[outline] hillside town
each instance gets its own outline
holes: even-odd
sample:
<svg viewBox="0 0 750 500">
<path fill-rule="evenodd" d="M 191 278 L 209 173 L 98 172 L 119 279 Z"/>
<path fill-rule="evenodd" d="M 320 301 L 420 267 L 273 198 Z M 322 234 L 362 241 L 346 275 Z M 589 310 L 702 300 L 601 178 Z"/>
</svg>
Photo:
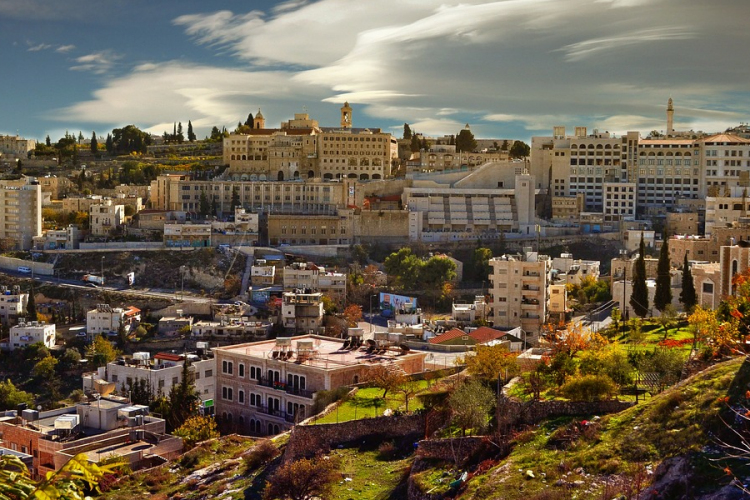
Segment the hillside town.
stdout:
<svg viewBox="0 0 750 500">
<path fill-rule="evenodd" d="M 664 132 L 616 134 L 554 125 L 550 136 L 533 136 L 530 145 L 512 138 L 475 138 L 469 123 L 454 135 L 433 137 L 413 132 L 407 123 L 400 138 L 382 129 L 356 127 L 357 107 L 343 103 L 338 124 L 325 126 L 305 112 L 279 124 L 267 124 L 260 108 L 232 132 L 217 130 L 201 141 L 191 130 L 156 136 L 131 125 L 100 138 L 67 135 L 56 142 L 0 136 L 2 216 L 0 220 L 0 350 L 0 456 L 13 457 L 35 482 L 83 460 L 106 484 L 104 499 L 129 488 L 165 498 L 194 498 L 185 484 L 200 485 L 201 498 L 216 498 L 239 477 L 249 481 L 243 488 L 275 498 L 325 498 L 348 485 L 366 497 L 357 459 L 397 464 L 392 481 L 371 480 L 374 491 L 402 491 L 391 498 L 515 498 L 510 490 L 553 491 L 557 498 L 602 498 L 606 491 L 627 498 L 669 498 L 681 484 L 668 469 L 682 450 L 713 432 L 699 426 L 750 403 L 731 392 L 728 379 L 697 396 L 704 413 L 685 415 L 676 389 L 745 351 L 750 305 L 750 132 L 744 124 L 717 132 L 674 130 L 677 103 L 666 102 Z M 675 412 L 659 431 L 677 433 L 670 445 L 655 440 L 638 452 L 608 433 L 609 452 L 596 447 L 597 466 L 583 456 L 564 458 L 556 472 L 517 456 L 517 479 L 491 482 L 492 496 L 482 496 L 481 474 L 520 453 L 533 428 L 546 429 L 552 448 L 569 454 L 604 440 L 606 414 L 638 419 L 638 408 L 654 413 L 665 396 Z M 293 496 L 290 475 L 320 479 L 305 496 Z M 731 480 L 744 460 L 733 457 L 721 491 L 742 493 Z M 243 457 L 243 472 L 222 475 L 224 461 Z M 233 457 L 222 455 L 211 442 L 235 451 Z M 178 479 L 174 469 L 185 468 L 188 479 Z M 621 467 L 626 458 L 644 469 Z M 740 436 L 746 427 L 726 425 Z"/>
</svg>

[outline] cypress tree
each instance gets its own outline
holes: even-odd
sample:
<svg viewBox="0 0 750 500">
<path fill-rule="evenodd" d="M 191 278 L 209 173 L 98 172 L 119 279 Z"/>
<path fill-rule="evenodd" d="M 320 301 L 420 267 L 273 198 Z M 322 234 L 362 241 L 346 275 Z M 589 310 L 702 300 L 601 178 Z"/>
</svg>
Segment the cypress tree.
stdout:
<svg viewBox="0 0 750 500">
<path fill-rule="evenodd" d="M 687 252 L 686 252 L 683 263 L 682 286 L 682 290 L 680 296 L 680 301 L 683 305 L 686 312 L 690 312 L 695 306 L 697 302 L 697 297 L 691 270 L 689 266 Z"/>
<path fill-rule="evenodd" d="M 34 290 L 32 286 L 28 294 L 29 295 L 27 304 L 26 308 L 27 316 L 27 320 L 32 321 L 37 321 L 37 312 L 35 304 L 35 294 Z"/>
<path fill-rule="evenodd" d="M 649 307 L 648 290 L 646 282 L 645 249 L 644 239 L 642 232 L 639 250 L 639 255 L 635 263 L 633 275 L 632 291 L 629 303 L 633 309 L 634 313 L 640 317 L 645 317 L 648 313 Z"/>
<path fill-rule="evenodd" d="M 671 304 L 672 296 L 670 278 L 670 264 L 668 244 L 668 239 L 665 232 L 659 257 L 657 271 L 656 287 L 654 299 L 654 305 L 661 313 L 665 310 L 667 305 Z"/>
</svg>

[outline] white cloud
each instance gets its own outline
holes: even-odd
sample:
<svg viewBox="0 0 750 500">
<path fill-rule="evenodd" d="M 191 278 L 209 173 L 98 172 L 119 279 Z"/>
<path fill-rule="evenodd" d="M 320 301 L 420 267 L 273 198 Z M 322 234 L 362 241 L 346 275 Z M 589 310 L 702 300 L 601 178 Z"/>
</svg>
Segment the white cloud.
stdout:
<svg viewBox="0 0 750 500">
<path fill-rule="evenodd" d="M 242 65 L 230 69 L 178 62 L 155 62 L 142 65 L 130 74 L 110 81 L 91 100 L 65 109 L 64 117 L 164 125 L 174 122 L 176 116 L 194 115 L 193 124 L 234 126 L 239 118 L 261 105 L 268 124 L 275 125 L 304 104 L 323 125 L 339 122 L 335 104 L 347 100 L 355 107 L 355 125 L 400 129 L 405 121 L 424 133 L 448 134 L 457 132 L 468 121 L 477 132 L 509 137 L 508 131 L 550 131 L 554 125 L 579 126 L 614 131 L 662 129 L 667 97 L 675 98 L 677 124 L 704 128 L 725 123 L 722 128 L 747 118 L 734 110 L 750 107 L 750 97 L 744 85 L 750 77 L 750 67 L 736 51 L 725 49 L 750 43 L 750 33 L 744 27 L 746 4 L 735 0 L 721 0 L 708 4 L 700 0 L 386 0 L 371 3 L 358 0 L 289 0 L 266 12 L 237 13 L 228 11 L 183 15 L 172 21 L 197 43 L 235 56 Z M 111 62 L 112 57 L 75 62 L 80 67 Z"/>
<path fill-rule="evenodd" d="M 30 52 L 35 52 L 39 51 L 46 50 L 52 47 L 52 45 L 43 43 L 38 44 L 30 46 L 27 50 Z"/>
<path fill-rule="evenodd" d="M 55 51 L 59 53 L 66 53 L 76 48 L 76 46 L 72 44 L 67 44 L 69 45 L 62 45 L 56 48 Z"/>
<path fill-rule="evenodd" d="M 96 74 L 103 74 L 109 71 L 114 65 L 116 61 L 123 57 L 108 50 L 105 50 L 96 52 L 81 56 L 75 59 L 76 65 L 70 67 L 70 70 L 79 71 L 90 71 Z"/>
</svg>

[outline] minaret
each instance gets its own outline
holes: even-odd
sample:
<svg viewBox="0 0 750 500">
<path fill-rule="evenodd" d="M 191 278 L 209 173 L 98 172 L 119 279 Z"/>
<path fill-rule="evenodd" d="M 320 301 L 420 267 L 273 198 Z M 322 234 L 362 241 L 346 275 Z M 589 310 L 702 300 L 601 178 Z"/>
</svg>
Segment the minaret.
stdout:
<svg viewBox="0 0 750 500">
<path fill-rule="evenodd" d="M 261 112 L 260 107 L 259 109 L 253 120 L 253 128 L 256 129 L 264 129 L 265 127 L 265 120 Z"/>
<path fill-rule="evenodd" d="M 350 107 L 348 102 L 345 102 L 343 107 L 341 107 L 341 122 L 340 124 L 342 129 L 350 129 L 352 126 L 352 108 Z"/>
<path fill-rule="evenodd" d="M 666 134 L 668 137 L 674 135 L 673 121 L 674 115 L 673 99 L 670 97 L 668 101 L 667 112 L 667 123 Z"/>
</svg>

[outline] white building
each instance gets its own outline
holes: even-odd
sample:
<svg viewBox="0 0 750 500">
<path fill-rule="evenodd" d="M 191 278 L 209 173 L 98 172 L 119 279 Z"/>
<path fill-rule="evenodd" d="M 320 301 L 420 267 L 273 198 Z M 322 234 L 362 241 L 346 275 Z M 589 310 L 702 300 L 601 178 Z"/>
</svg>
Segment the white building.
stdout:
<svg viewBox="0 0 750 500">
<path fill-rule="evenodd" d="M 36 343 L 42 343 L 45 347 L 50 348 L 54 347 L 56 342 L 56 329 L 54 324 L 47 324 L 44 322 L 33 321 L 28 323 L 20 323 L 10 328 L 10 337 L 6 349 L 12 351 L 18 349 L 22 349 Z"/>
<path fill-rule="evenodd" d="M 101 236 L 106 236 L 121 226 L 124 220 L 124 205 L 118 204 L 114 204 L 111 199 L 106 199 L 97 204 L 92 204 L 89 211 L 90 221 L 90 230 L 92 235 Z"/>
<path fill-rule="evenodd" d="M 578 259 L 574 259 L 572 254 L 568 253 L 563 253 L 552 260 L 552 269 L 558 271 L 556 275 L 557 280 L 562 281 L 566 284 L 571 284 L 580 285 L 583 278 L 590 277 L 598 279 L 600 272 L 600 261 L 590 261 Z"/>
<path fill-rule="evenodd" d="M 27 250 L 32 247 L 34 237 L 41 236 L 42 232 L 42 196 L 41 187 L 37 181 L 29 178 L 16 181 L 0 181 L 0 204 L 3 208 L 3 215 L 0 219 L 0 237 L 8 248 Z"/>
<path fill-rule="evenodd" d="M 132 306 L 127 309 L 119 308 L 113 308 L 108 304 L 97 304 L 96 308 L 87 312 L 87 333 L 92 338 L 100 334 L 106 335 L 111 332 L 117 332 L 121 324 L 125 325 L 127 333 L 140 322 L 140 310 Z"/>
<path fill-rule="evenodd" d="M 337 300 L 344 300 L 346 293 L 346 274 L 342 273 L 327 272 L 325 268 L 310 262 L 302 263 L 296 262 L 284 268 L 283 285 L 285 290 L 291 290 L 304 288 L 318 291 L 331 298 Z"/>
<path fill-rule="evenodd" d="M 172 387 L 181 383 L 183 366 L 186 354 L 158 353 L 151 359 L 149 352 L 135 352 L 132 357 L 110 363 L 105 367 L 100 367 L 96 373 L 85 374 L 83 378 L 83 390 L 96 390 L 97 386 L 102 384 L 96 380 L 114 384 L 116 392 L 125 395 L 137 385 L 144 384 L 154 397 L 168 395 Z M 205 355 L 201 356 L 196 354 L 187 354 L 189 369 L 193 375 L 196 390 L 203 401 L 214 399 L 215 369 L 215 359 Z"/>
<path fill-rule="evenodd" d="M 4 325 L 8 325 L 17 321 L 21 317 L 25 316 L 29 296 L 28 293 L 21 293 L 20 288 L 18 285 L 12 287 L 0 286 L 0 317 Z"/>
<path fill-rule="evenodd" d="M 295 332 L 312 333 L 317 333 L 323 325 L 322 323 L 324 312 L 321 292 L 299 289 L 293 292 L 284 292 L 283 295 L 281 311 L 281 323 L 287 330 L 291 330 Z"/>
</svg>

